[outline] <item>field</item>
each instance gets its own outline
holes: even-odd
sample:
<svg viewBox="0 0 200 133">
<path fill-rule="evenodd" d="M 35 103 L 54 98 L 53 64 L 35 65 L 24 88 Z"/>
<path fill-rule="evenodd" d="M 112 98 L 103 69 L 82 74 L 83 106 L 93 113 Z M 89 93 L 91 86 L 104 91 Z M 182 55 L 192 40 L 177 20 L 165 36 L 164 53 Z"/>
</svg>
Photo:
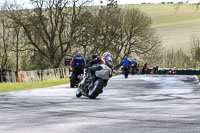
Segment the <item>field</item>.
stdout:
<svg viewBox="0 0 200 133">
<path fill-rule="evenodd" d="M 190 44 L 190 39 L 193 34 L 199 34 L 200 32 L 200 10 L 196 10 L 195 6 L 193 5 L 182 5 L 176 10 L 177 5 L 173 5 L 163 4 L 165 5 L 157 4 L 153 4 L 151 5 L 122 5 L 122 8 L 128 8 L 135 7 L 139 9 L 144 12 L 152 18 L 153 22 L 152 26 L 157 32 L 159 36 L 162 41 L 163 47 L 166 49 L 170 49 L 172 48 L 176 50 L 183 48 L 185 52 L 189 53 L 190 52 L 191 42 Z"/>
</svg>

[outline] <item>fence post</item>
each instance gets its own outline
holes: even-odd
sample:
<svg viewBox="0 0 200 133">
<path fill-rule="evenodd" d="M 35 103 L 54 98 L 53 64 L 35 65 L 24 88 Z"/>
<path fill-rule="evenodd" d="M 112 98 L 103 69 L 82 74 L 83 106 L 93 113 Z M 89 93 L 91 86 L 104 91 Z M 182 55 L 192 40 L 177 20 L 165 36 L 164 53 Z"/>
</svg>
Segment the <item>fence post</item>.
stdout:
<svg viewBox="0 0 200 133">
<path fill-rule="evenodd" d="M 18 72 L 18 82 L 21 83 L 21 72 Z"/>
</svg>

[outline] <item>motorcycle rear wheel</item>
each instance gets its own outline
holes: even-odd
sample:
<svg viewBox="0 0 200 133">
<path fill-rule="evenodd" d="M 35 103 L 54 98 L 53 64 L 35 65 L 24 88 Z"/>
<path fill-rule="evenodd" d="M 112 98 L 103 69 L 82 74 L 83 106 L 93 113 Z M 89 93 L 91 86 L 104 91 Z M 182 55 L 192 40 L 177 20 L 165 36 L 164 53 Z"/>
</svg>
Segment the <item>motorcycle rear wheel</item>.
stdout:
<svg viewBox="0 0 200 133">
<path fill-rule="evenodd" d="M 73 73 L 70 79 L 70 87 L 73 88 L 75 87 L 76 77 L 75 73 L 74 75 Z"/>
<path fill-rule="evenodd" d="M 128 78 L 128 72 L 125 72 L 124 76 L 125 74 L 125 78 Z"/>
<path fill-rule="evenodd" d="M 94 86 L 93 88 L 89 89 L 88 97 L 91 99 L 95 99 L 101 92 L 102 94 L 102 91 L 104 83 L 102 79 L 99 79 L 95 81 Z"/>
</svg>

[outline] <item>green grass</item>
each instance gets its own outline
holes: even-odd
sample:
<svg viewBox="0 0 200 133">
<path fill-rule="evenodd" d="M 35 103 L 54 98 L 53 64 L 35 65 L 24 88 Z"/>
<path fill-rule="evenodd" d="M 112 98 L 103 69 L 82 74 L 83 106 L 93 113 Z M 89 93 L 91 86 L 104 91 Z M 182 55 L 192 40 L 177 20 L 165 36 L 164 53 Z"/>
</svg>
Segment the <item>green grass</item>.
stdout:
<svg viewBox="0 0 200 133">
<path fill-rule="evenodd" d="M 160 27 L 164 26 L 182 24 L 189 23 L 200 22 L 200 10 L 196 10 L 195 6 L 190 4 L 180 5 L 177 11 L 176 8 L 178 7 L 177 5 L 165 4 L 153 4 L 149 5 L 123 5 L 120 7 L 125 8 L 130 8 L 134 7 L 139 9 L 144 12 L 152 18 L 153 22 L 153 27 Z"/>
<path fill-rule="evenodd" d="M 145 13 L 152 18 L 153 22 L 152 27 L 154 28 L 162 42 L 163 50 L 170 50 L 173 48 L 176 52 L 176 50 L 183 49 L 183 51 L 189 55 L 190 55 L 191 43 L 191 37 L 192 35 L 200 32 L 200 9 L 198 10 L 197 11 L 195 6 L 190 4 L 181 5 L 177 11 L 176 9 L 177 5 L 163 4 L 152 4 L 150 5 L 121 5 L 121 7 L 126 9 L 134 7 L 139 9 L 143 12 Z"/>
<path fill-rule="evenodd" d="M 197 75 L 199 79 L 200 81 L 200 75 Z"/>
<path fill-rule="evenodd" d="M 0 83 L 0 93 L 13 91 L 28 90 L 39 88 L 49 87 L 58 85 L 65 84 L 69 83 L 69 78 L 65 79 L 59 79 L 55 80 L 43 81 L 36 82 L 20 83 Z M 112 74 L 113 77 L 119 75 L 117 74 Z"/>
<path fill-rule="evenodd" d="M 118 74 L 112 74 L 112 77 L 120 75 Z"/>
<path fill-rule="evenodd" d="M 150 5 L 121 5 L 119 6 L 123 9 L 129 9 L 134 7 L 139 9 L 143 12 L 145 13 L 152 18 L 153 23 L 152 24 L 152 28 L 154 28 L 162 42 L 162 47 L 163 45 L 164 50 L 170 50 L 173 48 L 176 52 L 176 50 L 183 49 L 184 53 L 190 54 L 191 44 L 191 40 L 190 42 L 191 35 L 195 34 L 200 32 L 200 9 L 198 10 L 197 11 L 195 6 L 190 4 L 181 5 L 177 11 L 176 9 L 177 5 L 169 4 L 152 4 Z"/>
<path fill-rule="evenodd" d="M 69 78 L 65 79 L 59 79 L 55 80 L 43 81 L 36 82 L 20 83 L 0 83 L 0 93 L 13 91 L 28 90 L 37 88 L 41 88 L 54 86 L 58 85 L 65 84 L 69 83 Z"/>
</svg>

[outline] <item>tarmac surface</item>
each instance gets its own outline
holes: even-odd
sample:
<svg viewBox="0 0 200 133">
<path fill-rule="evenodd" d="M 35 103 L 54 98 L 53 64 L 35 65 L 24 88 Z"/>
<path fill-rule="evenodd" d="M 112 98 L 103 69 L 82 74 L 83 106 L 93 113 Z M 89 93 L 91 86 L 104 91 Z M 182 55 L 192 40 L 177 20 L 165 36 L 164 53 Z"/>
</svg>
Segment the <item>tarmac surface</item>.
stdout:
<svg viewBox="0 0 200 133">
<path fill-rule="evenodd" d="M 125 79 L 123 75 L 119 75 L 110 79 L 106 88 L 104 88 L 104 92 L 94 100 L 89 99 L 85 97 L 77 98 L 75 97 L 76 88 L 70 88 L 69 85 L 62 85 L 53 87 L 38 89 L 23 91 L 4 93 L 0 93 L 0 133 L 200 133 L 200 87 L 194 76 L 160 75 L 156 76 L 148 75 L 129 75 L 129 79 Z"/>
</svg>

